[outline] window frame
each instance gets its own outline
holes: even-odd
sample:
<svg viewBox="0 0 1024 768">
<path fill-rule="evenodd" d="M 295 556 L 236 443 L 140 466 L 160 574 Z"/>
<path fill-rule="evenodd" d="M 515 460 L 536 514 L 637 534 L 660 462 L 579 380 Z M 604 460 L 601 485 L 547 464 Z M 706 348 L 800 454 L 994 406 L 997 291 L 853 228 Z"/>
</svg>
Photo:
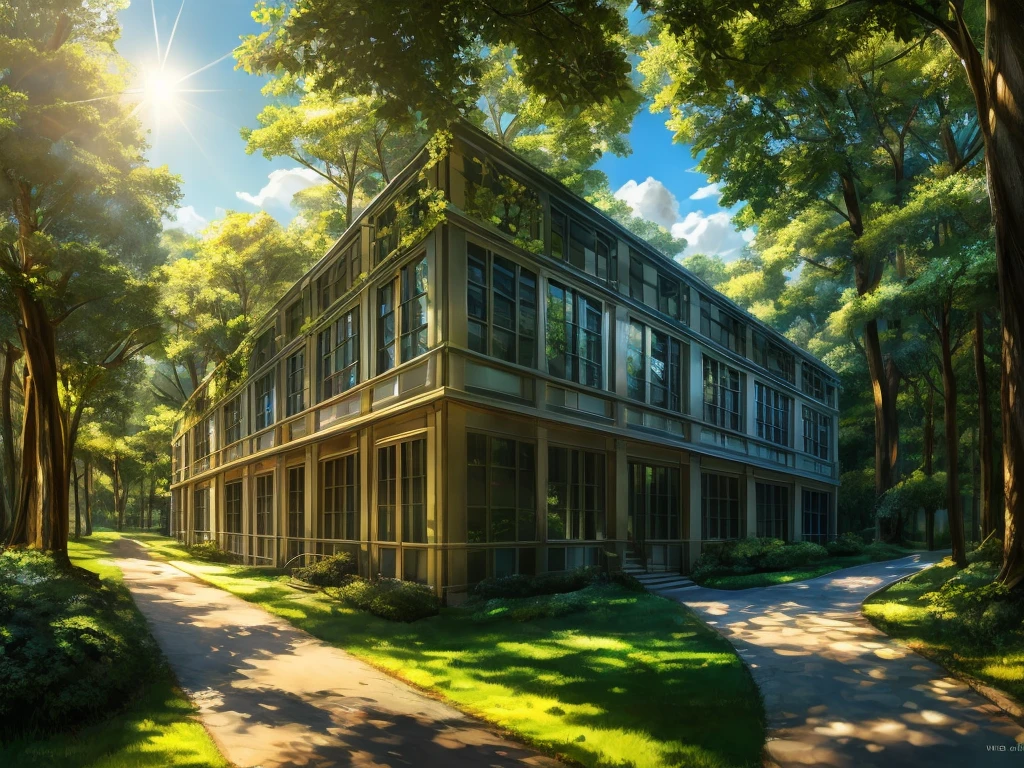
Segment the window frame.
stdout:
<svg viewBox="0 0 1024 768">
<path fill-rule="evenodd" d="M 299 348 L 285 360 L 286 406 L 286 418 L 302 412 L 305 408 L 304 396 L 305 384 L 305 348 Z M 298 359 L 297 366 L 292 363 Z M 295 386 L 297 377 L 297 389 Z"/>
<path fill-rule="evenodd" d="M 467 459 L 466 486 L 466 540 L 468 544 L 500 543 L 511 547 L 519 543 L 538 542 L 536 491 L 537 471 L 537 447 L 536 442 L 471 430 L 466 431 Z M 510 474 L 513 499 L 510 507 L 503 496 L 500 502 L 495 500 L 495 474 Z M 511 443 L 512 465 L 499 465 L 495 463 L 495 440 Z M 503 513 L 510 516 L 509 527 L 512 533 L 512 538 L 498 538 L 495 534 L 495 513 Z M 483 463 L 475 462 L 474 451 L 482 441 Z M 473 528 L 476 521 L 482 522 L 482 528 Z M 478 499 L 477 494 L 482 490 L 484 498 Z"/>
<path fill-rule="evenodd" d="M 700 332 L 703 336 L 742 357 L 746 357 L 746 323 L 733 313 L 717 304 L 709 297 L 702 293 L 700 297 Z"/>
<path fill-rule="evenodd" d="M 357 386 L 360 382 L 359 358 L 360 354 L 359 319 L 359 304 L 340 314 L 317 334 L 317 401 L 322 402 L 341 394 Z M 345 364 L 339 369 L 339 360 Z"/>
<path fill-rule="evenodd" d="M 719 428 L 743 433 L 745 426 L 744 399 L 745 395 L 745 376 L 743 372 L 721 361 L 706 354 L 702 354 L 703 421 Z M 728 386 L 722 384 L 720 380 L 723 369 L 730 381 Z M 728 408 L 729 394 L 736 405 L 736 411 Z M 734 376 L 737 384 L 736 388 L 731 387 Z M 709 379 L 709 370 L 715 374 Z M 710 392 L 713 399 L 708 400 Z"/>
<path fill-rule="evenodd" d="M 360 513 L 361 509 L 360 458 L 357 450 L 320 459 L 317 494 L 319 502 L 317 518 L 317 536 L 321 539 L 333 541 L 360 541 Z"/>
<path fill-rule="evenodd" d="M 758 437 L 774 444 L 787 448 L 791 447 L 791 423 L 794 399 L 755 378 L 754 388 L 755 431 Z"/>
<path fill-rule="evenodd" d="M 757 481 L 755 485 L 755 497 L 757 536 L 774 538 L 789 541 L 790 518 L 792 511 L 792 505 L 789 486 L 772 483 Z"/>
<path fill-rule="evenodd" d="M 823 413 L 803 403 L 802 408 L 803 436 L 803 452 L 823 461 L 831 461 L 833 425 L 831 415 Z"/>
<path fill-rule="evenodd" d="M 719 541 L 727 541 L 741 539 L 746 536 L 746 517 L 738 476 L 705 471 L 701 473 L 701 526 L 702 540 Z M 723 505 L 735 505 L 735 515 L 723 516 Z M 732 534 L 735 528 L 735 535 L 723 535 L 723 525 L 727 526 L 726 534 Z M 711 536 L 713 526 L 717 535 Z M 711 488 L 713 479 L 715 488 Z"/>
<path fill-rule="evenodd" d="M 548 280 L 544 306 L 545 318 L 545 353 L 547 373 L 555 378 L 602 390 L 606 389 L 604 360 L 605 354 L 604 304 L 600 300 L 596 300 L 572 287 L 555 280 Z M 562 324 L 565 337 L 565 350 L 553 356 L 548 353 L 552 330 L 556 324 L 552 322 L 551 311 L 554 297 L 552 291 L 560 291 L 562 296 L 563 319 Z M 581 314 L 585 320 L 590 314 L 598 317 L 598 331 L 591 330 L 578 320 Z M 552 370 L 552 361 L 562 359 L 562 374 Z M 596 362 L 591 357 L 583 357 L 580 353 L 596 349 L 598 356 Z M 596 371 L 596 384 L 591 382 L 583 373 L 587 370 Z M 590 342 L 594 336 L 598 342 L 592 346 Z"/>
<path fill-rule="evenodd" d="M 425 354 L 430 351 L 430 261 L 425 251 L 421 251 L 408 260 L 386 281 L 378 285 L 375 307 L 376 327 L 376 375 L 381 375 Z M 412 307 L 422 301 L 422 313 L 412 313 Z M 421 321 L 412 326 L 412 318 L 417 317 Z M 422 334 L 422 346 L 414 339 Z"/>
<path fill-rule="evenodd" d="M 605 541 L 608 524 L 608 488 L 607 477 L 608 457 L 605 452 L 584 450 L 573 446 L 548 445 L 548 465 L 545 540 L 549 542 L 578 542 Z M 552 480 L 552 469 L 557 463 L 553 457 L 558 452 L 564 452 L 565 480 Z M 561 538 L 552 535 L 552 518 L 560 515 L 564 534 Z M 554 486 L 560 486 L 563 490 L 563 496 L 554 495 L 560 490 Z M 586 535 L 591 532 L 595 533 L 591 538 Z M 594 465 L 588 467 L 590 459 Z M 556 504 L 550 503 L 554 497 Z M 567 499 L 563 505 L 561 498 Z"/>
<path fill-rule="evenodd" d="M 276 406 L 275 402 L 276 390 L 276 367 L 253 380 L 253 432 L 258 432 L 271 427 L 276 423 Z M 261 391 L 261 385 L 269 380 L 269 388 Z M 260 408 L 262 399 L 265 404 L 261 411 Z"/>
<path fill-rule="evenodd" d="M 466 348 L 507 363 L 537 369 L 539 325 L 539 274 L 514 260 L 472 241 L 467 241 L 467 329 Z M 511 303 L 513 328 L 497 326 L 495 310 L 498 298 Z M 497 287 L 496 268 L 508 269 L 503 265 L 498 265 L 498 259 L 511 267 L 511 283 L 514 295 L 510 296 Z M 497 353 L 496 336 L 499 332 L 510 335 L 512 342 L 512 360 Z M 524 321 L 532 313 L 532 332 Z M 482 263 L 482 270 L 476 270 L 471 266 L 474 261 Z M 483 283 L 474 277 L 474 271 L 482 275 Z M 480 293 L 475 305 L 472 298 L 474 292 Z M 474 326 L 479 329 L 474 336 Z M 479 253 L 474 254 L 472 249 L 477 249 Z M 532 280 L 532 290 L 528 285 Z"/>
<path fill-rule="evenodd" d="M 631 317 L 628 324 L 626 354 L 627 397 L 650 406 L 681 414 L 685 412 L 685 362 L 688 358 L 688 347 L 684 342 L 672 335 Z M 629 372 L 630 364 L 636 364 L 635 339 L 637 332 L 640 338 L 639 361 L 641 367 L 640 376 Z M 665 360 L 659 360 L 656 354 L 656 337 L 664 340 Z M 663 403 L 656 402 L 655 390 L 664 392 Z M 663 374 L 659 377 L 655 372 L 655 362 L 662 366 Z"/>
</svg>

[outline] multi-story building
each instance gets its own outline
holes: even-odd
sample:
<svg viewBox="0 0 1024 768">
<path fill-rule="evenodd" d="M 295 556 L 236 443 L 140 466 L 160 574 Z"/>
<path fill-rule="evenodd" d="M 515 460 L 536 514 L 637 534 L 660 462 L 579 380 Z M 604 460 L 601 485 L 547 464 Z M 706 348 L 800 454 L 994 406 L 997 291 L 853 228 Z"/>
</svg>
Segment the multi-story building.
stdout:
<svg viewBox="0 0 1024 768">
<path fill-rule="evenodd" d="M 687 571 L 704 542 L 757 535 L 821 542 L 836 533 L 837 382 L 833 372 L 576 195 L 473 128 L 458 125 L 439 149 L 423 150 L 358 217 L 326 255 L 276 304 L 234 363 L 214 373 L 191 397 L 173 442 L 172 523 L 175 535 L 189 542 L 211 539 L 253 564 L 281 565 L 307 553 L 352 552 L 363 575 L 379 574 L 428 583 L 454 600 L 486 575 L 556 571 L 601 561 L 605 552 L 640 554 L 650 569 Z"/>
</svg>

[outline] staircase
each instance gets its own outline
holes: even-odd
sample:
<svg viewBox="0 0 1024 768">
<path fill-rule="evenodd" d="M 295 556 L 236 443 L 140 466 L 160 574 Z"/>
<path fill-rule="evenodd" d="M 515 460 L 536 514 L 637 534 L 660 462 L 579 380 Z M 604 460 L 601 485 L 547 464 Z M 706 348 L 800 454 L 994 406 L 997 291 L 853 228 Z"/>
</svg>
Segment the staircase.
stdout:
<svg viewBox="0 0 1024 768">
<path fill-rule="evenodd" d="M 635 578 L 650 592 L 658 594 L 674 593 L 699 588 L 692 580 L 677 573 L 667 572 L 648 572 L 645 564 L 633 550 L 627 550 L 623 565 L 623 572 Z"/>
</svg>

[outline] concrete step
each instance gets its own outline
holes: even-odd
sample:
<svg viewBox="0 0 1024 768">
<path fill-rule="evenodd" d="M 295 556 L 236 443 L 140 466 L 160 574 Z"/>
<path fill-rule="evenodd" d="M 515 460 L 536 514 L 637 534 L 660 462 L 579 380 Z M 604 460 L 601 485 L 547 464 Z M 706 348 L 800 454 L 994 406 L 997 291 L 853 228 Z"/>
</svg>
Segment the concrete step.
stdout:
<svg viewBox="0 0 1024 768">
<path fill-rule="evenodd" d="M 654 590 L 662 590 L 668 588 L 675 588 L 691 586 L 695 586 L 693 581 L 678 574 L 653 574 L 649 573 L 642 576 L 636 577 L 639 582 L 649 589 Z"/>
</svg>

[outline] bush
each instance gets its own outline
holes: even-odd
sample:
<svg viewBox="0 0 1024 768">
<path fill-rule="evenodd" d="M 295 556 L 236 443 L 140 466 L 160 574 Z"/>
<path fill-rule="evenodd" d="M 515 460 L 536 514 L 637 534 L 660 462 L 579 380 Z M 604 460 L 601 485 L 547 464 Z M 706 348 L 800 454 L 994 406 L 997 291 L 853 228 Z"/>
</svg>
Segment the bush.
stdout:
<svg viewBox="0 0 1024 768">
<path fill-rule="evenodd" d="M 223 563 L 235 563 L 240 562 L 240 558 L 236 555 L 225 551 L 220 548 L 215 541 L 210 540 L 186 546 L 186 550 L 190 557 L 210 562 Z"/>
<path fill-rule="evenodd" d="M 410 622 L 438 614 L 440 609 L 440 600 L 430 587 L 412 582 L 383 578 L 372 582 L 358 577 L 349 576 L 346 584 L 339 589 L 339 597 L 356 607 L 370 612 L 382 618 L 393 621 Z"/>
<path fill-rule="evenodd" d="M 906 554 L 894 545 L 886 542 L 875 542 L 867 546 L 863 550 L 869 557 L 872 562 L 876 562 L 894 559 L 902 557 Z"/>
<path fill-rule="evenodd" d="M 925 594 L 922 598 L 929 602 L 932 616 L 951 630 L 970 636 L 978 643 L 988 646 L 998 646 L 1008 640 L 1011 631 L 1020 629 L 1024 616 L 1024 599 L 1013 590 L 994 580 L 998 569 L 990 563 L 980 562 L 969 565 L 943 584 L 938 590 Z"/>
<path fill-rule="evenodd" d="M 797 542 L 769 552 L 762 560 L 762 570 L 769 571 L 781 571 L 805 566 L 818 562 L 827 558 L 829 554 L 825 547 L 811 542 Z"/>
<path fill-rule="evenodd" d="M 537 576 L 515 575 L 485 579 L 477 584 L 473 591 L 473 596 L 486 600 L 501 598 L 511 599 L 572 592 L 579 590 L 601 579 L 602 573 L 598 567 L 589 566 L 574 569 L 570 571 L 545 573 Z"/>
<path fill-rule="evenodd" d="M 351 576 L 356 573 L 356 566 L 350 553 L 342 552 L 315 561 L 306 566 L 294 569 L 292 575 L 296 578 L 314 586 L 323 587 L 340 587 L 347 583 Z"/>
<path fill-rule="evenodd" d="M 826 548 L 830 556 L 852 556 L 861 554 L 865 550 L 865 545 L 860 535 L 850 532 L 843 534 L 835 540 L 827 543 Z"/>
<path fill-rule="evenodd" d="M 149 678 L 160 656 L 140 613 L 136 610 L 127 589 L 118 584 L 99 583 L 58 568 L 49 557 L 39 552 L 8 551 L 0 555 L 0 742 L 20 736 L 64 730 L 87 723 L 120 708 L 139 690 L 140 682 Z"/>
<path fill-rule="evenodd" d="M 520 622 L 563 616 L 588 609 L 594 595 L 589 587 L 574 592 L 521 598 L 500 598 L 488 600 L 474 612 L 472 617 L 474 621 L 488 621 L 496 619 L 504 619 Z"/>
<path fill-rule="evenodd" d="M 995 564 L 1001 564 L 1003 557 L 1003 542 L 994 536 L 990 536 L 976 549 L 966 554 L 969 563 L 981 562 Z"/>
</svg>

